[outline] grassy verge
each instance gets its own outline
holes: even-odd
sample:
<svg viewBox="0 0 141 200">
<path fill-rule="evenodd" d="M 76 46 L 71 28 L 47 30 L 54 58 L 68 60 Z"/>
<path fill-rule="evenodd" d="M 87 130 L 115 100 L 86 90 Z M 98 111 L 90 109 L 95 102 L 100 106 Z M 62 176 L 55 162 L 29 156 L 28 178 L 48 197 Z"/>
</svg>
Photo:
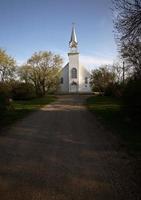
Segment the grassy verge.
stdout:
<svg viewBox="0 0 141 200">
<path fill-rule="evenodd" d="M 37 110 L 43 106 L 52 102 L 56 100 L 55 96 L 50 95 L 50 96 L 43 97 L 25 101 L 13 101 L 11 107 L 8 111 L 2 112 L 0 114 L 0 128 L 4 127 L 11 124 L 17 120 L 22 118 L 31 112 Z"/>
<path fill-rule="evenodd" d="M 139 127 L 135 127 L 132 123 L 132 122 L 127 119 L 129 118 L 125 118 L 125 116 L 121 109 L 121 101 L 115 98 L 100 96 L 94 96 L 87 99 L 87 105 L 89 109 L 90 110 L 94 112 L 99 120 L 103 123 L 104 126 L 112 130 L 115 134 L 119 134 L 120 136 L 123 140 L 127 147 L 130 152 L 139 153 L 141 153 L 141 136 Z"/>
</svg>

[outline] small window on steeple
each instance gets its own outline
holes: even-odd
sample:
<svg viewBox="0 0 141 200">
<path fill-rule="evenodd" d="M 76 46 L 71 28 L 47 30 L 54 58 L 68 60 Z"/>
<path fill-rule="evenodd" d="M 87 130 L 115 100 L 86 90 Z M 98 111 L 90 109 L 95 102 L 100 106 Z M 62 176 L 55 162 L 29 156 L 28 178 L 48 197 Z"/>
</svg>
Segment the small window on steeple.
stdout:
<svg viewBox="0 0 141 200">
<path fill-rule="evenodd" d="M 71 77 L 73 78 L 77 78 L 77 69 L 76 68 L 72 68 L 71 73 Z"/>
</svg>

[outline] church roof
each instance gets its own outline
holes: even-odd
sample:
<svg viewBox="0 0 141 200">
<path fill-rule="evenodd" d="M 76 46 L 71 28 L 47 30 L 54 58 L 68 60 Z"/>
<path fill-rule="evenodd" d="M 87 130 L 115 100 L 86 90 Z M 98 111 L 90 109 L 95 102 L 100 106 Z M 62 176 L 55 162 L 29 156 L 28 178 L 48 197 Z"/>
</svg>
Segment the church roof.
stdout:
<svg viewBox="0 0 141 200">
<path fill-rule="evenodd" d="M 71 38 L 69 44 L 73 43 L 77 44 L 78 42 L 77 41 L 76 32 L 75 34 L 75 29 L 74 24 L 72 28 Z"/>
</svg>

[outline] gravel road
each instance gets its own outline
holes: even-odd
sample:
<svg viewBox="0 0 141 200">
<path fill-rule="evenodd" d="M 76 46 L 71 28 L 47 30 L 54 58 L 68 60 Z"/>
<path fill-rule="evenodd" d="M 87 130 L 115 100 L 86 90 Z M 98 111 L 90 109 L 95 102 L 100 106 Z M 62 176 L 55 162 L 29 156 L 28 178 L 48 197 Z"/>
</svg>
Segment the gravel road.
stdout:
<svg viewBox="0 0 141 200">
<path fill-rule="evenodd" d="M 87 110 L 84 105 L 83 105 L 87 96 L 81 95 L 60 95 L 55 103 L 49 105 L 19 121 L 7 130 L 3 130 L 0 134 L 0 200 L 137 200 L 141 199 L 140 192 L 136 177 L 138 176 L 134 163 L 134 158 L 130 156 L 121 148 L 121 144 L 118 138 L 108 131 L 103 128 L 92 113 Z"/>
</svg>

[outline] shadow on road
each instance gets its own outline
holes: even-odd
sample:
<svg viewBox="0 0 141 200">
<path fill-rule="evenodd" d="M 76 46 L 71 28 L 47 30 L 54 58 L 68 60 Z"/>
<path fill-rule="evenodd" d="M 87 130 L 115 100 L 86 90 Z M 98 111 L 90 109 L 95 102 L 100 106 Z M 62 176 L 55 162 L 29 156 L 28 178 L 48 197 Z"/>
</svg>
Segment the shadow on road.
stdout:
<svg viewBox="0 0 141 200">
<path fill-rule="evenodd" d="M 58 101 L 57 102 L 43 108 L 39 111 L 32 114 L 17 123 L 0 136 L 0 200 L 7 200 L 78 200 L 110 200 L 137 199 L 139 196 L 139 192 L 134 179 L 134 174 L 133 161 L 129 159 L 125 152 L 119 151 L 119 144 L 116 138 L 102 128 L 93 115 L 85 108 L 84 104 L 86 97 L 78 96 L 59 96 Z"/>
</svg>

